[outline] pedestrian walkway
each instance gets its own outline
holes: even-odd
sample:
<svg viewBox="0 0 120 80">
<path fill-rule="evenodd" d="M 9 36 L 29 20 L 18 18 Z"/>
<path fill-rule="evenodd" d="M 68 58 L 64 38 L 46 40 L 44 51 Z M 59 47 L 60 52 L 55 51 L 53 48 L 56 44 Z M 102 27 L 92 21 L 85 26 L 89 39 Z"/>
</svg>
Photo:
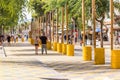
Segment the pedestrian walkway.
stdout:
<svg viewBox="0 0 120 80">
<path fill-rule="evenodd" d="M 49 50 L 48 53 L 48 55 L 45 54 L 41 55 L 40 47 L 39 50 L 39 55 L 35 55 L 34 46 L 31 45 L 27 42 L 23 42 L 25 43 L 18 43 L 14 45 L 7 47 L 9 46 L 5 46 L 6 54 L 7 52 L 7 57 L 0 55 L 0 76 L 1 80 L 120 80 L 119 74 L 120 76 L 120 70 L 118 69 L 111 69 L 110 66 L 110 53 L 109 49 L 106 49 L 105 60 L 105 65 L 94 65 L 94 57 L 92 61 L 83 61 L 82 58 L 82 50 L 80 46 L 78 45 L 75 46 L 75 56 L 70 56 L 62 55 L 61 53 L 57 53 L 56 51 Z"/>
</svg>

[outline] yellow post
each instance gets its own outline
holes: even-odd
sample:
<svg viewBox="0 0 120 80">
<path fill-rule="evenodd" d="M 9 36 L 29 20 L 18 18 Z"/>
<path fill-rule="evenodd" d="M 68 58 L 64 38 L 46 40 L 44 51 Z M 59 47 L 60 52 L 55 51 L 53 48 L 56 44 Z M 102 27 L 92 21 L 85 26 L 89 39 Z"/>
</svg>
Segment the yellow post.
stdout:
<svg viewBox="0 0 120 80">
<path fill-rule="evenodd" d="M 120 50 L 112 50 L 111 53 L 111 68 L 116 69 L 120 69 Z"/>
<path fill-rule="evenodd" d="M 57 51 L 57 42 L 53 42 L 53 50 L 56 51 Z"/>
<path fill-rule="evenodd" d="M 92 59 L 92 53 L 91 52 L 92 48 L 90 46 L 86 46 L 84 47 L 83 45 L 83 60 L 86 61 L 91 61 Z"/>
<path fill-rule="evenodd" d="M 61 53 L 62 51 L 62 43 L 57 43 L 57 51 Z"/>
<path fill-rule="evenodd" d="M 74 45 L 70 44 L 68 44 L 67 47 L 67 56 L 74 56 Z"/>
<path fill-rule="evenodd" d="M 64 44 L 63 42 L 62 47 L 62 53 L 63 55 L 66 54 L 67 50 L 67 44 Z"/>
<path fill-rule="evenodd" d="M 50 50 L 51 48 L 51 42 L 48 41 L 47 44 L 47 49 Z"/>
<path fill-rule="evenodd" d="M 18 42 L 18 36 L 16 39 L 16 42 Z M 29 40 L 29 42 L 30 42 L 30 41 Z"/>
<path fill-rule="evenodd" d="M 21 38 L 21 41 L 24 42 L 24 38 Z"/>
<path fill-rule="evenodd" d="M 95 48 L 95 49 L 94 53 L 95 51 L 94 55 L 95 54 L 94 58 L 95 56 L 95 62 L 96 66 L 98 64 L 105 64 L 105 57 L 104 48 Z"/>
</svg>

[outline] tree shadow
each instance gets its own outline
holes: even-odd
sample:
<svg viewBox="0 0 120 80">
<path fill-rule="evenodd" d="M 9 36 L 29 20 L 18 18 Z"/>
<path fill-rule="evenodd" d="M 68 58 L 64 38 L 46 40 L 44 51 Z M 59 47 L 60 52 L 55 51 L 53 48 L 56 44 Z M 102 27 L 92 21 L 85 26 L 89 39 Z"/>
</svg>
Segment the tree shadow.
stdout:
<svg viewBox="0 0 120 80">
<path fill-rule="evenodd" d="M 22 47 L 33 46 L 29 43 L 12 43 L 8 46 L 8 43 L 4 43 L 3 45 L 5 46 L 3 47 Z"/>
<path fill-rule="evenodd" d="M 48 54 L 42 53 L 44 54 L 38 53 L 38 55 L 37 55 L 34 53 L 20 53 L 22 54 L 18 53 L 14 53 L 16 54 L 10 54 L 10 56 L 62 56 L 62 55 L 55 53 L 46 53 Z M 8 56 L 9 56 L 9 55 L 8 54 Z"/>
<path fill-rule="evenodd" d="M 51 80 L 70 80 L 68 79 L 60 78 L 62 79 L 56 78 L 42 78 L 40 79 Z"/>
<path fill-rule="evenodd" d="M 91 61 L 83 62 L 85 61 L 81 62 L 77 63 L 79 62 L 64 62 L 58 61 L 60 62 L 48 62 L 44 63 L 49 67 L 52 68 L 57 71 L 60 72 L 77 72 L 75 73 L 80 72 L 79 74 L 83 74 L 87 72 L 89 72 L 94 73 L 92 72 L 97 73 L 101 73 L 106 71 L 103 70 L 108 70 L 109 73 L 109 69 L 111 69 L 110 65 L 106 64 L 108 65 L 96 65 Z"/>
</svg>

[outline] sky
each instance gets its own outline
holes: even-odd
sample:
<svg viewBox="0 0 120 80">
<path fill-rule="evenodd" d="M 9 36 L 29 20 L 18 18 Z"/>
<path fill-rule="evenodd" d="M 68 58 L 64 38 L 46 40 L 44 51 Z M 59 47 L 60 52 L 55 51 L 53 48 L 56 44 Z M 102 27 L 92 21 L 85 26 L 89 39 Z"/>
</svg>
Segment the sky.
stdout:
<svg viewBox="0 0 120 80">
<path fill-rule="evenodd" d="M 32 17 L 31 18 L 31 13 L 26 12 L 25 14 L 26 14 L 27 21 L 31 21 Z"/>
<path fill-rule="evenodd" d="M 31 21 L 32 17 L 31 18 L 31 14 L 32 13 L 28 12 L 27 8 L 24 8 L 22 13 L 24 16 L 24 21 L 26 22 Z"/>
</svg>

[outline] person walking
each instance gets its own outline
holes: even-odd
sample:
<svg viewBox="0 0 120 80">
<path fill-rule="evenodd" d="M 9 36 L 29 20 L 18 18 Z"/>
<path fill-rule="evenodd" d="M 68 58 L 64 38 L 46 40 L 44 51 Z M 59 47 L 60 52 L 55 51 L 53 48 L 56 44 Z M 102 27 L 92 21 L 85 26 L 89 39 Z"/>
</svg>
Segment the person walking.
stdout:
<svg viewBox="0 0 120 80">
<path fill-rule="evenodd" d="M 38 36 L 36 36 L 35 41 L 35 54 L 38 55 L 38 50 L 39 44 L 39 40 Z"/>
<path fill-rule="evenodd" d="M 12 45 L 10 44 L 11 38 L 9 34 L 7 37 L 8 46 Z"/>
<path fill-rule="evenodd" d="M 47 36 L 46 38 L 45 33 L 43 33 L 41 37 L 40 35 L 41 46 L 41 50 L 43 55 L 44 49 L 47 55 Z"/>
<path fill-rule="evenodd" d="M 1 35 L 0 38 L 0 46 L 2 46 L 2 41 L 3 43 Z"/>
</svg>

